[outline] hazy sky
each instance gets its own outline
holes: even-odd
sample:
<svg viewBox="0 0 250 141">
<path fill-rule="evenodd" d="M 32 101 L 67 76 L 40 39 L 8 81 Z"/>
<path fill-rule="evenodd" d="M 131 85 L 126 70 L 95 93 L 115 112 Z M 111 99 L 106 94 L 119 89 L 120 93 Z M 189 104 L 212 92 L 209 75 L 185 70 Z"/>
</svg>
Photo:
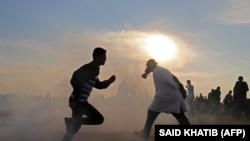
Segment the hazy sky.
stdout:
<svg viewBox="0 0 250 141">
<path fill-rule="evenodd" d="M 115 93 L 119 84 L 124 80 L 128 83 L 131 89 L 136 90 L 148 89 L 153 92 L 152 76 L 145 80 L 140 77 L 144 69 L 146 60 L 153 57 L 145 48 L 145 37 L 152 35 L 163 35 L 176 44 L 177 52 L 175 56 L 172 60 L 164 61 L 159 61 L 159 65 L 166 67 L 180 78 L 183 83 L 189 78 L 194 85 L 196 94 L 203 93 L 204 96 L 213 88 L 220 86 L 222 91 L 222 96 L 226 94 L 233 86 L 239 75 L 244 76 L 244 80 L 250 83 L 250 56 L 249 52 L 250 38 L 250 1 L 246 0 L 125 0 L 43 0 L 39 1 L 31 0 L 0 0 L 0 7 L 0 93 L 34 94 L 39 95 L 47 94 L 68 96 L 71 91 L 71 87 L 69 81 L 73 71 L 85 63 L 90 62 L 92 58 L 91 54 L 94 47 L 100 46 L 107 49 L 107 61 L 105 65 L 101 67 L 100 79 L 102 80 L 107 78 L 114 73 L 117 77 L 117 81 L 107 90 L 102 92 L 108 95 L 116 94 Z"/>
</svg>

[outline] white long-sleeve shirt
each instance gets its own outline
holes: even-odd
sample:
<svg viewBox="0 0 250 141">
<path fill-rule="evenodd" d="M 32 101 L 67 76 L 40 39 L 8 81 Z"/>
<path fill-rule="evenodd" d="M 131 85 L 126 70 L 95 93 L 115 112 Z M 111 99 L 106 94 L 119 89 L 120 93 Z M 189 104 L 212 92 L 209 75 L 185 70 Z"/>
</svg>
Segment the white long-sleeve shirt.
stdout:
<svg viewBox="0 0 250 141">
<path fill-rule="evenodd" d="M 162 67 L 156 66 L 154 70 L 153 71 L 153 77 L 155 88 L 155 95 L 153 100 L 150 106 L 149 107 L 150 110 L 159 112 L 174 113 L 180 113 L 181 109 L 181 107 L 183 111 L 186 112 L 186 108 L 183 97 L 181 95 L 179 91 L 177 83 L 174 80 L 172 75 L 168 69 Z"/>
</svg>

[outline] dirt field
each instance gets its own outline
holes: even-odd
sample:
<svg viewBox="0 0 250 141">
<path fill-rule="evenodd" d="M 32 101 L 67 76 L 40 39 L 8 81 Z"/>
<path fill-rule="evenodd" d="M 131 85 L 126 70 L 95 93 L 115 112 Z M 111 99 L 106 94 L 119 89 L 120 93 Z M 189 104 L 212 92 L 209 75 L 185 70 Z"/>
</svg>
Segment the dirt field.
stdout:
<svg viewBox="0 0 250 141">
<path fill-rule="evenodd" d="M 111 125 L 117 129 L 124 127 L 121 123 L 114 121 L 114 124 L 112 124 L 108 121 L 108 123 L 100 126 L 83 126 L 75 136 L 72 141 L 130 141 L 141 141 L 144 140 L 134 135 L 133 131 L 140 129 L 145 121 L 139 122 L 137 128 L 132 127 L 127 127 L 122 130 L 117 130 L 115 131 L 111 129 Z M 51 127 L 44 126 L 37 127 L 35 124 L 32 131 L 30 130 L 24 131 L 30 127 L 21 126 L 23 127 L 15 126 L 11 127 L 5 126 L 0 127 L 0 140 L 3 141 L 45 141 L 43 140 L 50 141 L 61 141 L 65 131 L 64 126 L 65 125 L 61 125 L 59 129 L 58 127 L 51 125 Z M 239 119 L 235 119 L 230 116 L 219 116 L 198 115 L 194 116 L 188 116 L 190 120 L 191 124 L 201 125 L 202 124 L 209 125 L 207 124 L 214 125 L 250 125 L 250 119 L 244 117 Z M 176 124 L 176 121 L 168 115 L 166 116 L 159 117 L 155 124 Z M 154 133 L 152 128 L 151 138 L 147 141 L 154 141 Z M 3 116 L 1 120 L 6 120 Z M 43 129 L 48 128 L 45 130 Z"/>
<path fill-rule="evenodd" d="M 84 131 L 84 129 L 83 129 L 75 136 L 74 141 L 80 141 L 84 140 L 93 141 L 101 140 L 104 141 L 142 141 L 144 140 L 134 135 L 133 130 L 129 131 L 117 132 L 94 132 Z M 250 119 L 246 118 L 234 119 L 233 117 L 229 116 L 212 116 L 204 115 L 200 115 L 198 116 L 189 116 L 189 117 L 191 124 L 202 125 L 202 124 L 207 125 L 250 125 Z M 152 128 L 152 131 L 150 139 L 147 141 L 154 141 L 154 133 Z M 61 133 L 59 131 L 58 134 L 58 138 L 55 138 L 55 140 L 60 140 Z M 159 124 L 164 124 L 163 121 L 158 121 Z M 166 120 L 166 124 L 172 124 L 167 121 Z"/>
</svg>

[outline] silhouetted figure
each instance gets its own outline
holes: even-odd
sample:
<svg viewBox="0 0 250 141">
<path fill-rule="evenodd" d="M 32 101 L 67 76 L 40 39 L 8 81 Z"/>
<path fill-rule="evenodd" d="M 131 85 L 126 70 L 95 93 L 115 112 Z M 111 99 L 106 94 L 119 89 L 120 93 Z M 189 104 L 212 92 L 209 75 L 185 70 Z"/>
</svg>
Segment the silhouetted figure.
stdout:
<svg viewBox="0 0 250 141">
<path fill-rule="evenodd" d="M 204 111 L 202 112 L 207 114 L 209 110 L 207 109 L 209 109 L 208 106 L 208 97 L 206 96 L 204 96 L 204 102 L 203 106 L 204 104 Z"/>
<path fill-rule="evenodd" d="M 185 86 L 187 90 L 187 96 L 186 100 L 188 112 L 188 114 L 194 115 L 195 114 L 194 109 L 194 97 L 195 99 L 194 94 L 195 96 L 194 91 L 194 87 L 191 82 L 191 80 L 188 80 L 186 81 L 187 85 L 185 85 Z"/>
<path fill-rule="evenodd" d="M 197 111 L 196 112 L 201 114 L 204 113 L 206 107 L 205 106 L 205 99 L 202 93 L 200 93 L 199 97 L 198 95 L 196 99 L 196 103 Z"/>
<path fill-rule="evenodd" d="M 214 112 L 216 115 L 220 115 L 221 113 L 221 101 L 220 103 L 221 97 L 220 99 L 221 94 L 221 90 L 220 86 L 217 86 L 217 87 L 214 92 L 214 103 L 215 101 L 214 105 L 215 104 L 214 108 Z"/>
<path fill-rule="evenodd" d="M 243 81 L 243 76 L 239 76 L 238 79 L 235 84 L 233 90 L 233 95 L 235 106 L 234 111 L 233 115 L 234 113 L 235 118 L 239 118 L 243 113 L 246 114 L 248 113 L 247 96 L 247 91 L 249 90 L 247 82 Z"/>
<path fill-rule="evenodd" d="M 211 90 L 208 94 L 208 113 L 213 115 L 214 114 L 215 114 L 216 105 L 215 102 L 216 104 L 215 100 L 216 102 L 215 98 L 216 100 L 215 95 L 215 89 L 211 89 Z"/>
<path fill-rule="evenodd" d="M 177 120 L 181 125 L 190 125 L 189 121 L 185 115 L 184 112 L 186 112 L 186 106 L 183 98 L 179 90 L 178 85 L 175 81 L 172 74 L 171 73 L 168 69 L 158 66 L 156 61 L 152 59 L 151 59 L 147 61 L 146 66 L 147 66 L 145 72 L 141 77 L 146 78 L 149 73 L 153 72 L 153 79 L 155 87 L 155 95 L 153 101 L 149 107 L 147 112 L 147 116 L 145 124 L 143 130 L 139 131 L 140 132 L 136 131 L 135 134 L 146 139 L 148 139 L 150 135 L 152 125 L 157 117 L 161 112 L 167 113 L 171 113 Z"/>
<path fill-rule="evenodd" d="M 224 107 L 224 111 L 226 115 L 231 114 L 232 110 L 232 105 L 233 101 L 232 90 L 229 90 L 229 91 L 225 96 L 223 100 Z"/>
<path fill-rule="evenodd" d="M 103 89 L 107 88 L 110 84 L 114 82 L 116 78 L 113 74 L 109 79 L 102 81 L 100 81 L 98 77 L 100 69 L 100 66 L 105 64 L 106 60 L 106 50 L 102 48 L 98 47 L 93 50 L 93 51 L 92 55 L 93 59 L 91 62 L 86 64 L 82 66 L 74 72 L 70 81 L 71 84 L 73 88 L 73 91 L 69 98 L 69 105 L 72 111 L 72 118 L 65 118 L 65 121 L 67 133 L 63 136 L 63 141 L 70 141 L 73 137 L 78 131 L 80 129 L 81 125 L 98 125 L 103 123 L 104 119 L 104 118 L 100 112 L 93 106 L 89 103 L 88 104 L 88 99 L 91 93 L 93 87 L 99 89 Z"/>
</svg>

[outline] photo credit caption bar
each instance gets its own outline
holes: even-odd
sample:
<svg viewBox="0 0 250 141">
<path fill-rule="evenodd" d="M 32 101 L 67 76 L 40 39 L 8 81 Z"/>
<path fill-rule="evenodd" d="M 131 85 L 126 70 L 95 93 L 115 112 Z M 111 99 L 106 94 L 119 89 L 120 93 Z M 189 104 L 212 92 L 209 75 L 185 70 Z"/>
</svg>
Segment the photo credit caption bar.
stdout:
<svg viewBox="0 0 250 141">
<path fill-rule="evenodd" d="M 250 141 L 250 125 L 155 125 L 155 141 L 160 141 L 164 139 L 176 139 L 182 137 L 189 138 L 193 140 L 208 139 L 212 139 L 215 141 L 220 140 L 225 141 L 235 139 L 237 139 L 237 141 Z"/>
</svg>

